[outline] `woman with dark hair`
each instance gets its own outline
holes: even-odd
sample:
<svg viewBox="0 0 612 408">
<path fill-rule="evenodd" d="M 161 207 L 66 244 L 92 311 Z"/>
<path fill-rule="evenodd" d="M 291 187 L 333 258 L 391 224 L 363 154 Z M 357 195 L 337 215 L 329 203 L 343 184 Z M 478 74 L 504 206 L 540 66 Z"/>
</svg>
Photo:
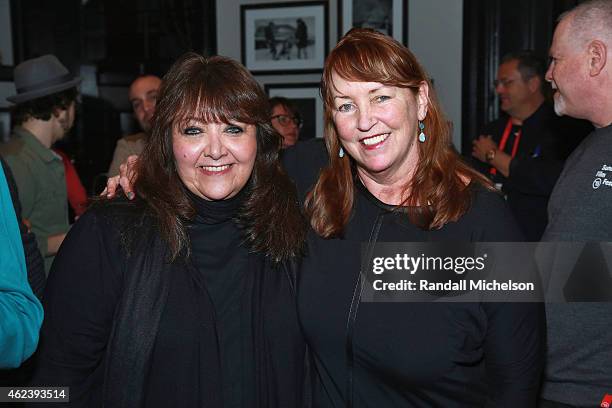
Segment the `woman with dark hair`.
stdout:
<svg viewBox="0 0 612 408">
<path fill-rule="evenodd" d="M 204 57 L 190 52 L 177 61 L 163 80 L 150 139 L 139 161 L 135 200 L 102 200 L 80 218 L 68 235 L 54 263 L 45 292 L 45 313 L 36 385 L 70 387 L 70 406 L 97 407 L 291 407 L 301 406 L 304 347 L 297 322 L 293 289 L 294 275 L 287 262 L 301 252 L 306 230 L 292 185 L 278 164 L 279 136 L 270 125 L 267 98 L 253 77 L 239 64 L 225 57 Z"/>
<path fill-rule="evenodd" d="M 377 242 L 472 241 L 518 241 L 521 235 L 503 200 L 484 177 L 463 163 L 451 145 L 448 126 L 427 75 L 411 52 L 390 37 L 369 29 L 353 29 L 341 40 L 327 58 L 322 80 L 326 120 L 325 142 L 331 159 L 306 199 L 305 208 L 314 232 L 308 239 L 308 255 L 304 258 L 298 284 L 298 310 L 320 379 L 320 391 L 314 405 L 342 407 L 388 406 L 425 407 L 535 406 L 543 362 L 543 304 L 513 303 L 383 303 L 361 302 L 364 285 L 360 272 L 362 242 L 372 249 Z M 289 150 L 285 158 L 288 163 L 296 161 Z"/>
<path fill-rule="evenodd" d="M 285 149 L 297 143 L 299 137 L 299 133 L 303 123 L 299 112 L 293 103 L 289 99 L 282 97 L 272 97 L 269 100 L 271 110 L 270 119 L 272 125 L 282 138 L 282 148 Z"/>
<path fill-rule="evenodd" d="M 437 302 L 362 302 L 365 284 L 361 277 L 362 244 L 368 252 L 379 242 L 509 242 L 523 239 L 504 201 L 485 177 L 463 163 L 451 145 L 449 128 L 424 69 L 409 50 L 391 38 L 370 29 L 352 29 L 327 57 L 322 82 L 326 123 L 325 139 L 330 163 L 319 172 L 318 166 L 308 166 L 309 157 L 320 157 L 310 144 L 302 144 L 286 151 L 283 160 L 288 173 L 297 181 L 301 198 L 306 192 L 305 209 L 312 227 L 298 280 L 298 313 L 316 367 L 314 407 L 481 407 L 485 406 L 535 407 L 543 365 L 544 305 L 531 303 Z M 108 184 L 113 192 L 118 180 Z M 124 176 L 122 183 L 128 192 L 129 187 Z"/>
</svg>

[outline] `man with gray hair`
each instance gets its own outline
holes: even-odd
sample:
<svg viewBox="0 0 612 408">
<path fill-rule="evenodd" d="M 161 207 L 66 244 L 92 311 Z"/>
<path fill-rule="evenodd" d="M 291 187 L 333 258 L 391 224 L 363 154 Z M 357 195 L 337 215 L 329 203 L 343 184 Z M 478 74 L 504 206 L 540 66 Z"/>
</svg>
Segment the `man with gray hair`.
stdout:
<svg viewBox="0 0 612 408">
<path fill-rule="evenodd" d="M 612 0 L 596 0 L 583 3 L 561 16 L 555 31 L 550 52 L 551 61 L 546 77 L 553 87 L 556 113 L 589 120 L 596 128 L 577 148 L 566 162 L 564 169 L 553 191 L 549 205 L 549 223 L 543 237 L 545 241 L 603 242 L 612 241 L 612 54 L 607 52 L 612 49 Z M 548 348 L 542 407 L 587 407 L 604 406 L 612 393 L 612 304 L 591 302 L 587 303 L 547 304 Z M 555 269 L 554 274 L 562 274 L 561 270 Z"/>
</svg>

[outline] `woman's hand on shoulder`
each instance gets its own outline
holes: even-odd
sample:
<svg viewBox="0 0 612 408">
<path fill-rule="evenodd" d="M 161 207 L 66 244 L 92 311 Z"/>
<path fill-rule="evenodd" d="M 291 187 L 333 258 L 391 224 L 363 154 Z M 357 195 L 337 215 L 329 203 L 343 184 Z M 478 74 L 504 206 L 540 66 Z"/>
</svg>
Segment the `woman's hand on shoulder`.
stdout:
<svg viewBox="0 0 612 408">
<path fill-rule="evenodd" d="M 133 191 L 133 185 L 137 177 L 136 167 L 140 156 L 132 155 L 127 158 L 126 162 L 122 163 L 119 167 L 120 174 L 116 176 L 108 178 L 106 187 L 101 194 L 101 196 L 105 196 L 109 199 L 115 197 L 118 191 L 118 187 L 121 187 L 124 193 L 129 200 L 135 199 L 135 195 Z"/>
</svg>

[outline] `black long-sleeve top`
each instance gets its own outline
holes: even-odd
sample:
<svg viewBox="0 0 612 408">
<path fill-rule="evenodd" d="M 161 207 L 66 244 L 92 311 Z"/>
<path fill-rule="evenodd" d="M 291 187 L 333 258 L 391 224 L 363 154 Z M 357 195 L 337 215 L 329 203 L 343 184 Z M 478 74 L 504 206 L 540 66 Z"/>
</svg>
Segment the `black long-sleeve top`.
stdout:
<svg viewBox="0 0 612 408">
<path fill-rule="evenodd" d="M 196 199 L 198 215 L 188 227 L 192 253 L 190 257 L 183 255 L 173 262 L 167 262 L 165 242 L 158 237 L 153 219 L 145 217 L 143 222 L 138 221 L 142 214 L 136 203 L 125 203 L 119 212 L 114 204 L 103 204 L 85 213 L 70 231 L 54 262 L 45 294 L 45 318 L 41 334 L 40 359 L 33 386 L 70 386 L 70 406 L 91 408 L 103 406 L 124 407 L 273 407 L 300 406 L 304 383 L 304 344 L 297 320 L 292 282 L 282 265 L 273 264 L 261 254 L 251 252 L 234 218 L 238 208 L 234 202 L 203 203 Z"/>
<path fill-rule="evenodd" d="M 544 357 L 544 309 L 542 304 L 508 303 L 362 303 L 359 307 L 353 331 L 353 407 L 481 407 L 485 406 L 534 407 L 537 398 Z M 309 240 L 309 254 L 303 262 L 298 298 L 300 318 L 321 379 L 315 406 L 320 407 L 344 407 L 347 399 L 347 321 L 355 284 L 360 268 L 360 251 L 362 243 L 367 241 L 377 215 L 385 211 L 368 192 L 363 189 L 357 194 L 353 217 L 342 239 L 323 240 L 312 233 Z M 440 230 L 425 232 L 409 223 L 406 215 L 389 214 L 381 226 L 378 242 L 463 241 L 515 241 L 521 237 L 502 199 L 493 193 L 481 191 L 475 193 L 473 207 L 458 222 L 448 224 Z"/>
<path fill-rule="evenodd" d="M 393 213 L 357 182 L 353 213 L 342 238 L 322 239 L 311 231 L 308 241 L 308 254 L 303 260 L 298 287 L 298 312 L 314 361 L 317 374 L 314 405 L 318 407 L 345 407 L 347 402 L 347 378 L 351 370 L 353 378 L 352 407 L 532 407 L 536 404 L 544 358 L 545 317 L 543 304 L 508 303 L 359 303 L 352 331 L 352 360 L 347 358 L 348 326 L 350 308 L 360 267 L 362 244 L 368 242 L 373 225 L 380 214 L 385 214 L 377 242 L 468 241 L 519 241 L 523 238 L 502 196 L 474 187 L 472 207 L 457 222 L 449 223 L 439 230 L 425 232 L 410 223 L 405 214 Z M 284 159 L 286 168 L 297 183 L 301 197 L 311 188 L 325 156 L 316 145 L 304 143 L 301 147 L 287 151 Z"/>
</svg>

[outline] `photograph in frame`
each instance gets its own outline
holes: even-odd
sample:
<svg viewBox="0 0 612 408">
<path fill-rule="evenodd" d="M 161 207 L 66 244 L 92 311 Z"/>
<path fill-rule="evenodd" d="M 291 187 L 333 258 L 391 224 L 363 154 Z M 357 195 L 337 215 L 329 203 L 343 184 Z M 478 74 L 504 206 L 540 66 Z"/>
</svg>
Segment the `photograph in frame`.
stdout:
<svg viewBox="0 0 612 408">
<path fill-rule="evenodd" d="M 241 5 L 241 23 L 242 37 L 241 46 L 242 62 L 251 72 L 259 74 L 272 73 L 316 73 L 322 71 L 328 46 L 327 17 L 327 2 L 301 2 L 297 3 Z"/>
<path fill-rule="evenodd" d="M 408 0 L 338 0 L 338 37 L 340 38 L 352 28 L 372 28 L 387 35 L 391 36 L 406 46 L 408 42 L 407 12 L 408 10 Z"/>
<path fill-rule="evenodd" d="M 303 126 L 300 132 L 299 140 L 307 140 L 313 138 L 322 138 L 324 126 L 323 103 L 319 91 L 319 83 L 297 83 L 293 84 L 268 84 L 264 86 L 268 97 L 284 97 L 290 100 L 294 104 L 300 115 L 303 121 Z"/>
</svg>

